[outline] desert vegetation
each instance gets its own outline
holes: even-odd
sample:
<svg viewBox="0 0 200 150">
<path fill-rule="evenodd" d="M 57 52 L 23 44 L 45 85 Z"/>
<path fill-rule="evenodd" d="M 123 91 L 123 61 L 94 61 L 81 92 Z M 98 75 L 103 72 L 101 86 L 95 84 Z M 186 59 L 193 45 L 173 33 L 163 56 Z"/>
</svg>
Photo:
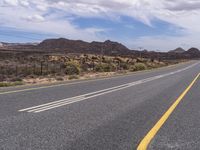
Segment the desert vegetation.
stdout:
<svg viewBox="0 0 200 150">
<path fill-rule="evenodd" d="M 50 82 L 59 81 L 61 82 L 67 80 L 91 78 L 120 74 L 156 68 L 180 62 L 183 60 L 200 59 L 200 51 L 196 48 L 191 48 L 187 51 L 181 48 L 174 49 L 168 52 L 160 52 L 144 50 L 143 51 L 131 50 L 122 44 L 108 40 L 104 42 L 87 42 L 79 40 L 71 40 L 63 38 L 57 39 L 47 39 L 38 43 L 1 43 L 0 52 L 0 86 L 7 86 L 25 84 Z"/>
<path fill-rule="evenodd" d="M 169 65 L 177 62 L 169 62 L 159 61 L 155 59 L 148 59 L 132 57 L 109 56 L 86 54 L 55 54 L 22 52 L 12 53 L 7 52 L 3 51 L 5 52 L 0 52 L 0 86 L 6 86 L 19 85 L 27 83 L 35 83 L 40 82 L 45 79 L 45 81 L 60 81 L 76 79 L 83 78 L 89 74 L 90 76 L 95 75 L 100 75 L 98 74 L 107 75 L 113 73 L 122 73 L 131 72 L 149 69 L 156 68 Z"/>
</svg>

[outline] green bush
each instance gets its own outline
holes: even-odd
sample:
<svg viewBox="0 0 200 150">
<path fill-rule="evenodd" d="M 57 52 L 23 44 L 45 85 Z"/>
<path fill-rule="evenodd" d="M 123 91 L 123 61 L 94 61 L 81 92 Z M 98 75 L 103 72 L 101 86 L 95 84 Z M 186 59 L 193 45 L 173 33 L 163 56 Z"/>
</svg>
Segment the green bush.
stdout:
<svg viewBox="0 0 200 150">
<path fill-rule="evenodd" d="M 12 85 L 13 86 L 21 85 L 25 84 L 21 81 L 15 81 L 17 82 L 13 82 Z"/>
<path fill-rule="evenodd" d="M 135 71 L 146 70 L 147 68 L 147 66 L 145 64 L 141 63 L 136 63 L 135 65 L 131 66 L 129 70 L 131 71 Z"/>
<path fill-rule="evenodd" d="M 105 72 L 109 72 L 113 71 L 113 66 L 110 64 L 103 64 L 103 71 Z"/>
<path fill-rule="evenodd" d="M 99 72 L 103 72 L 103 66 L 101 64 L 97 64 L 96 66 L 95 64 L 94 71 Z"/>
<path fill-rule="evenodd" d="M 108 72 L 115 71 L 115 66 L 112 64 L 99 64 L 95 66 L 94 70 L 97 72 Z"/>
<path fill-rule="evenodd" d="M 0 87 L 5 87 L 10 86 L 10 83 L 2 82 L 0 82 Z"/>
<path fill-rule="evenodd" d="M 70 63 L 69 61 L 66 65 L 65 72 L 67 75 L 79 75 L 80 73 L 80 68 L 79 64 L 76 63 L 72 61 Z"/>
<path fill-rule="evenodd" d="M 7 87 L 12 86 L 23 85 L 23 82 L 17 81 L 15 82 L 0 82 L 0 87 Z"/>
</svg>

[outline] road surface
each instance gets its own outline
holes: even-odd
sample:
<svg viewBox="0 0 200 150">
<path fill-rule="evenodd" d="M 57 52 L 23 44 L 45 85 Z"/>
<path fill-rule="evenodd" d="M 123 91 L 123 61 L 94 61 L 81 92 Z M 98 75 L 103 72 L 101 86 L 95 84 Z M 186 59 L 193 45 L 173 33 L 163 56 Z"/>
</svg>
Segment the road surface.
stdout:
<svg viewBox="0 0 200 150">
<path fill-rule="evenodd" d="M 133 74 L 105 79 L 82 81 L 44 86 L 13 87 L 0 89 L 0 149 L 5 150 L 121 150 L 148 149 L 152 150 L 165 149 L 199 149 L 200 145 L 200 79 L 199 75 L 200 71 L 200 62 L 196 61 L 186 63 L 145 72 L 141 72 Z"/>
</svg>

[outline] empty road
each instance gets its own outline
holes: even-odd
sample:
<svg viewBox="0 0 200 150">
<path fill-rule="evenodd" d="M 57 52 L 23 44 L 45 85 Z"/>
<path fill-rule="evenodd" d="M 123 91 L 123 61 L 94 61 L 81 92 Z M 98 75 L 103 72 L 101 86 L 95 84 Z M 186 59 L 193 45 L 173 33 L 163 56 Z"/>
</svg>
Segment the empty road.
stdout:
<svg viewBox="0 0 200 150">
<path fill-rule="evenodd" d="M 186 63 L 160 69 L 104 79 L 90 80 L 44 86 L 28 86 L 4 88 L 0 88 L 0 149 L 3 150 L 132 150 L 136 149 L 140 150 L 147 149 L 151 150 L 168 149 L 194 150 L 199 149 L 200 145 L 200 61 L 192 61 Z"/>
</svg>

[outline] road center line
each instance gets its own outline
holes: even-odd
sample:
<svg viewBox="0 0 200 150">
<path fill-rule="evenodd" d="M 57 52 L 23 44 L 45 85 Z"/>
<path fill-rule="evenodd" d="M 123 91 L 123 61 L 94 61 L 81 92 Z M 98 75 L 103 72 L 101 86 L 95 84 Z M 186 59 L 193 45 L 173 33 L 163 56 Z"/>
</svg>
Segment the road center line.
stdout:
<svg viewBox="0 0 200 150">
<path fill-rule="evenodd" d="M 189 91 L 200 76 L 200 72 L 195 78 L 185 90 L 172 105 L 164 114 L 160 119 L 147 134 L 142 140 L 137 148 L 137 150 L 146 150 L 151 141 L 155 136 L 159 130 L 167 120 L 172 113 L 181 101 Z"/>
<path fill-rule="evenodd" d="M 105 89 L 89 93 L 73 97 L 59 100 L 43 104 L 27 108 L 19 110 L 17 111 L 22 112 L 26 111 L 28 112 L 32 112 L 36 113 L 48 110 L 59 107 L 71 104 L 77 102 L 78 102 L 95 97 L 117 91 L 127 88 L 144 83 L 148 82 L 165 77 L 188 69 L 198 64 L 199 63 L 196 63 L 192 65 L 182 69 L 172 72 L 161 75 L 156 76 L 140 80 L 129 83 L 128 83 L 121 85 Z"/>
<path fill-rule="evenodd" d="M 114 89 L 114 88 L 118 88 L 122 87 L 126 85 L 127 85 L 129 84 L 126 84 L 122 85 L 114 87 L 101 90 L 85 94 L 78 96 L 73 97 L 60 100 L 55 101 L 40 105 L 32 107 L 31 107 L 24 109 L 18 111 L 26 111 L 27 110 L 36 108 L 44 106 L 53 104 L 63 102 L 68 101 L 79 98 L 83 98 L 88 96 L 91 95 L 95 95 L 95 94 L 103 92 Z"/>
</svg>

